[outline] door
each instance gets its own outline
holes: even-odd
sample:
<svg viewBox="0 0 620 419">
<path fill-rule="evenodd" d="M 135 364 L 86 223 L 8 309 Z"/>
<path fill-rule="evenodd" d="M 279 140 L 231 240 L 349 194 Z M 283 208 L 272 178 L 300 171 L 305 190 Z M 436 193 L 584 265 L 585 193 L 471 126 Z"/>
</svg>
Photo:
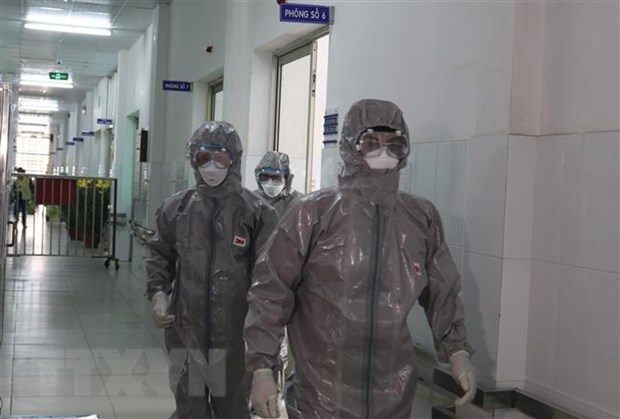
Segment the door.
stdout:
<svg viewBox="0 0 620 419">
<path fill-rule="evenodd" d="M 305 45 L 278 57 L 275 141 L 275 149 L 288 154 L 291 161 L 291 166 L 295 176 L 293 186 L 297 191 L 310 192 L 318 189 L 320 185 L 320 172 L 321 152 L 323 136 L 322 131 L 323 115 L 326 101 L 329 35 L 324 35 Z"/>
</svg>

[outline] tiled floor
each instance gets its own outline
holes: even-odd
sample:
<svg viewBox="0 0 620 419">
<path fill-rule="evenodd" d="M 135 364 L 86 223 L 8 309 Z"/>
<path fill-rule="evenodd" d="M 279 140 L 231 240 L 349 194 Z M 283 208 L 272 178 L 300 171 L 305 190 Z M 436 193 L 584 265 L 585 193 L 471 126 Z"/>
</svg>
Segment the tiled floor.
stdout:
<svg viewBox="0 0 620 419">
<path fill-rule="evenodd" d="M 153 325 L 149 303 L 145 301 L 141 280 L 131 274 L 126 264 L 117 272 L 103 267 L 103 260 L 86 258 L 42 257 L 22 257 L 7 259 L 5 310 L 3 341 L 0 348 L 2 415 L 32 414 L 98 414 L 100 418 L 142 418 L 146 419 L 167 418 L 174 409 L 174 400 L 168 386 L 166 363 L 163 350 L 163 333 Z"/>
<path fill-rule="evenodd" d="M 3 402 L 2 415 L 57 415 L 98 414 L 100 418 L 137 418 L 150 419 L 167 418 L 174 409 L 174 399 L 168 385 L 167 367 L 163 349 L 163 332 L 154 326 L 150 306 L 143 296 L 143 275 L 133 275 L 129 264 L 123 264 L 118 272 L 104 267 L 102 259 L 30 256 L 7 259 L 4 327 L 3 340 L 0 346 L 0 394 Z M 415 401 L 412 418 L 430 418 L 430 404 L 421 391 Z"/>
</svg>

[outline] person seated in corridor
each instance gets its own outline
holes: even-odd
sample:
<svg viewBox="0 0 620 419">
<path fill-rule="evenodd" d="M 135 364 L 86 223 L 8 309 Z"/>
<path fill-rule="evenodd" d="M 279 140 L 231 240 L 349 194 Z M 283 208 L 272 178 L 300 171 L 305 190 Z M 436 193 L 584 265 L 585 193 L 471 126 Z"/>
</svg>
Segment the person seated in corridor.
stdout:
<svg viewBox="0 0 620 419">
<path fill-rule="evenodd" d="M 151 255 L 146 261 L 148 279 L 147 291 L 158 325 L 165 328 L 165 342 L 169 355 L 171 387 L 175 395 L 176 411 L 170 418 L 186 419 L 215 418 L 249 418 L 248 405 L 250 378 L 246 370 L 244 358 L 245 350 L 242 335 L 243 324 L 247 309 L 246 298 L 256 254 L 266 241 L 276 222 L 276 212 L 263 200 L 241 186 L 241 165 L 242 143 L 234 127 L 226 122 L 206 122 L 193 133 L 188 143 L 188 156 L 197 181 L 195 189 L 183 190 L 166 199 L 156 212 L 156 234 L 146 243 Z"/>
</svg>

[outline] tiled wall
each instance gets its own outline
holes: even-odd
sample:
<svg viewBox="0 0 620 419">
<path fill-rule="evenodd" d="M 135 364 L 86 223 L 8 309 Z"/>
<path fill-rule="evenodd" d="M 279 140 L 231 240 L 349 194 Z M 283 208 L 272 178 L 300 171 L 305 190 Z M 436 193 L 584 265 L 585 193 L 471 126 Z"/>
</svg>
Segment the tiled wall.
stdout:
<svg viewBox="0 0 620 419">
<path fill-rule="evenodd" d="M 463 289 L 461 295 L 465 305 L 470 341 L 477 351 L 472 359 L 482 383 L 502 387 L 524 387 L 546 399 L 588 414 L 618 415 L 619 303 L 618 245 L 619 227 L 619 132 L 536 137 L 516 136 L 484 137 L 461 141 L 414 144 L 410 164 L 401 178 L 401 189 L 427 197 L 436 204 L 442 216 L 449 245 L 461 272 Z M 432 340 L 422 310 L 416 307 L 409 322 L 415 342 L 426 349 L 432 350 Z"/>
<path fill-rule="evenodd" d="M 499 328 L 502 267 L 502 249 L 503 245 L 508 136 L 489 136 L 460 141 L 451 141 L 414 144 L 408 166 L 401 176 L 401 190 L 423 196 L 435 203 L 443 219 L 446 237 L 452 254 L 459 267 L 462 278 L 462 298 L 464 302 L 470 343 L 475 347 L 476 351 L 473 361 L 483 380 L 493 381 L 496 373 Z M 418 306 L 413 312 L 409 323 L 415 342 L 425 349 L 433 351 L 432 339 L 422 310 Z"/>
<path fill-rule="evenodd" d="M 541 137 L 537 145 L 536 176 L 534 207 L 533 255 L 530 294 L 527 363 L 527 381 L 533 391 L 549 393 L 549 397 L 572 399 L 598 409 L 613 416 L 618 417 L 619 325 L 619 287 L 620 281 L 618 265 L 619 247 L 619 132 Z"/>
</svg>

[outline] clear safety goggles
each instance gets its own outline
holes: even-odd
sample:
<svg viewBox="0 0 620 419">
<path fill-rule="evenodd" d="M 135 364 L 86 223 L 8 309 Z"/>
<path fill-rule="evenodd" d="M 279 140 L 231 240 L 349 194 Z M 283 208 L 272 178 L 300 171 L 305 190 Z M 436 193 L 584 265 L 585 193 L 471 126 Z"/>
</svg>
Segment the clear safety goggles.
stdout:
<svg viewBox="0 0 620 419">
<path fill-rule="evenodd" d="M 223 169 L 228 168 L 232 163 L 232 157 L 228 152 L 227 148 L 219 145 L 210 145 L 202 147 L 197 151 L 194 157 L 194 161 L 199 168 L 211 161 L 214 161 L 216 167 Z"/>
<path fill-rule="evenodd" d="M 258 176 L 261 183 L 271 180 L 275 183 L 280 183 L 284 182 L 284 175 L 281 170 L 274 168 L 264 168 L 259 172 Z"/>
<path fill-rule="evenodd" d="M 389 156 L 399 159 L 403 158 L 406 154 L 408 150 L 408 143 L 407 138 L 403 135 L 401 131 L 388 132 L 384 131 L 375 132 L 373 129 L 369 129 L 362 133 L 358 142 L 355 148 L 365 157 L 378 157 L 385 148 Z"/>
</svg>

